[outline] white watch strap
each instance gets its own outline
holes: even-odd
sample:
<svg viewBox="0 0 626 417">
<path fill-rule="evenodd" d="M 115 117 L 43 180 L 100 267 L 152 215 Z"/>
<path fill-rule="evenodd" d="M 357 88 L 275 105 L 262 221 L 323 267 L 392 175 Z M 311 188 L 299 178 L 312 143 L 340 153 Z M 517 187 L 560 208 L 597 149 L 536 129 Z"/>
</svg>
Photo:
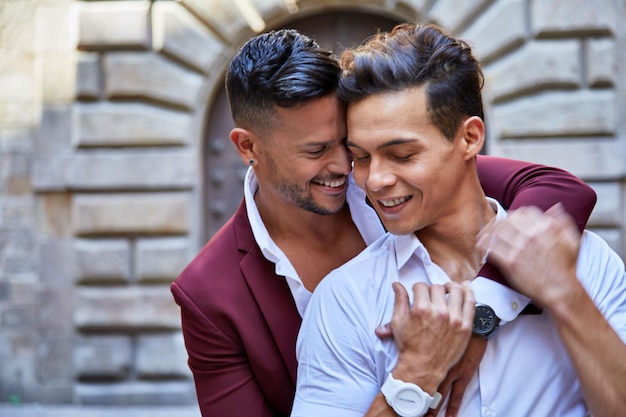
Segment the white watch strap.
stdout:
<svg viewBox="0 0 626 417">
<path fill-rule="evenodd" d="M 438 392 L 435 392 L 432 397 L 422 389 L 422 388 L 415 384 L 405 382 L 394 378 L 390 372 L 385 382 L 381 388 L 381 392 L 385 397 L 389 405 L 393 407 L 393 403 L 392 402 L 396 392 L 400 389 L 403 385 L 408 384 L 414 385 L 425 397 L 429 399 L 429 408 L 433 409 L 437 407 L 442 399 L 442 395 Z"/>
</svg>

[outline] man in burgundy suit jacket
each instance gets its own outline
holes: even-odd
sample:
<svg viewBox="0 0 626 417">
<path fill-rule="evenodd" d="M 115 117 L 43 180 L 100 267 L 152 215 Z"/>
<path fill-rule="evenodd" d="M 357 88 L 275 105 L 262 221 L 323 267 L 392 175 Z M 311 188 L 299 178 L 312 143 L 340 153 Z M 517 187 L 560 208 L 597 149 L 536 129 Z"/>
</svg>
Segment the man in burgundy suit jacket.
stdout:
<svg viewBox="0 0 626 417">
<path fill-rule="evenodd" d="M 303 309 L 306 305 L 285 277 L 276 273 L 276 266 L 260 248 L 248 216 L 247 205 L 255 207 L 269 236 L 284 253 L 301 279 L 300 286 L 311 292 L 323 276 L 357 254 L 368 241 L 353 224 L 345 200 L 350 161 L 345 148 L 345 114 L 335 95 L 340 69 L 335 60 L 308 38 L 294 31 L 285 30 L 260 35 L 247 43 L 231 63 L 227 77 L 227 90 L 236 127 L 230 135 L 244 161 L 249 163 L 258 188 L 249 190 L 251 198 L 243 201 L 234 215 L 206 245 L 172 285 L 172 294 L 181 308 L 183 332 L 203 417 L 288 416 L 292 407 L 296 378 L 295 346 Z M 479 157 L 478 169 L 484 191 L 510 209 L 526 205 L 536 205 L 545 209 L 560 201 L 583 229 L 595 203 L 595 192 L 576 178 L 562 170 L 494 157 Z M 330 238 L 328 250 L 320 252 L 316 236 Z M 450 378 L 463 389 L 469 375 L 459 374 Z M 484 269 L 480 275 L 502 281 L 496 272 Z M 294 231 L 305 236 L 302 240 L 294 239 Z M 308 239 L 310 249 L 301 244 Z"/>
</svg>

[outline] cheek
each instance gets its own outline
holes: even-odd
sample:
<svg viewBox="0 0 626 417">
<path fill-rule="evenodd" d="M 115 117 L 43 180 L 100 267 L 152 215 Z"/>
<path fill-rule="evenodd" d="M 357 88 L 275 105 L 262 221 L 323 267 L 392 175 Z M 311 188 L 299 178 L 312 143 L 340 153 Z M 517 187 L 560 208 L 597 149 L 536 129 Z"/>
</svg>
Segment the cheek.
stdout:
<svg viewBox="0 0 626 417">
<path fill-rule="evenodd" d="M 356 162 L 353 166 L 353 175 L 355 182 L 360 188 L 365 189 L 365 185 L 367 181 L 368 173 L 369 172 L 368 167 L 361 163 L 356 165 Z"/>
</svg>

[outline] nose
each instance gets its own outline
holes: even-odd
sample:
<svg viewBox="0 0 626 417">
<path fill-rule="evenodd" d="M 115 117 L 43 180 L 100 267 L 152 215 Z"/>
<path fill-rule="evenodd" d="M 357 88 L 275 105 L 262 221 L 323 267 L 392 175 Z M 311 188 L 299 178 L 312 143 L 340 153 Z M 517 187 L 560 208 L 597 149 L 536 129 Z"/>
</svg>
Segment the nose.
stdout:
<svg viewBox="0 0 626 417">
<path fill-rule="evenodd" d="M 329 171 L 335 173 L 339 173 L 343 175 L 348 175 L 352 170 L 352 160 L 348 151 L 346 147 L 342 144 L 334 147 L 330 154 L 329 167 Z"/>
<path fill-rule="evenodd" d="M 381 160 L 372 156 L 367 172 L 367 177 L 364 179 L 368 190 L 375 192 L 379 191 L 394 184 L 396 180 L 396 177 L 386 164 Z"/>
</svg>

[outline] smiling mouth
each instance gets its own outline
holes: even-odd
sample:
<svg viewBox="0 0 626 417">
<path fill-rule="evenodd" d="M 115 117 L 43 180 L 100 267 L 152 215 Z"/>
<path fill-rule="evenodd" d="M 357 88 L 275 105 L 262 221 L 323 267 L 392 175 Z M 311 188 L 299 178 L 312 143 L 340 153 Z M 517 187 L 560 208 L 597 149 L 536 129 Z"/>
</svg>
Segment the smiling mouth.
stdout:
<svg viewBox="0 0 626 417">
<path fill-rule="evenodd" d="M 317 184 L 326 187 L 335 188 L 342 187 L 346 182 L 346 177 L 342 177 L 337 179 L 332 180 L 320 181 L 315 181 L 313 182 Z"/>
<path fill-rule="evenodd" d="M 386 200 L 378 200 L 381 205 L 388 208 L 397 206 L 402 204 L 409 200 L 411 198 L 409 195 L 408 197 L 404 197 Z"/>
</svg>

